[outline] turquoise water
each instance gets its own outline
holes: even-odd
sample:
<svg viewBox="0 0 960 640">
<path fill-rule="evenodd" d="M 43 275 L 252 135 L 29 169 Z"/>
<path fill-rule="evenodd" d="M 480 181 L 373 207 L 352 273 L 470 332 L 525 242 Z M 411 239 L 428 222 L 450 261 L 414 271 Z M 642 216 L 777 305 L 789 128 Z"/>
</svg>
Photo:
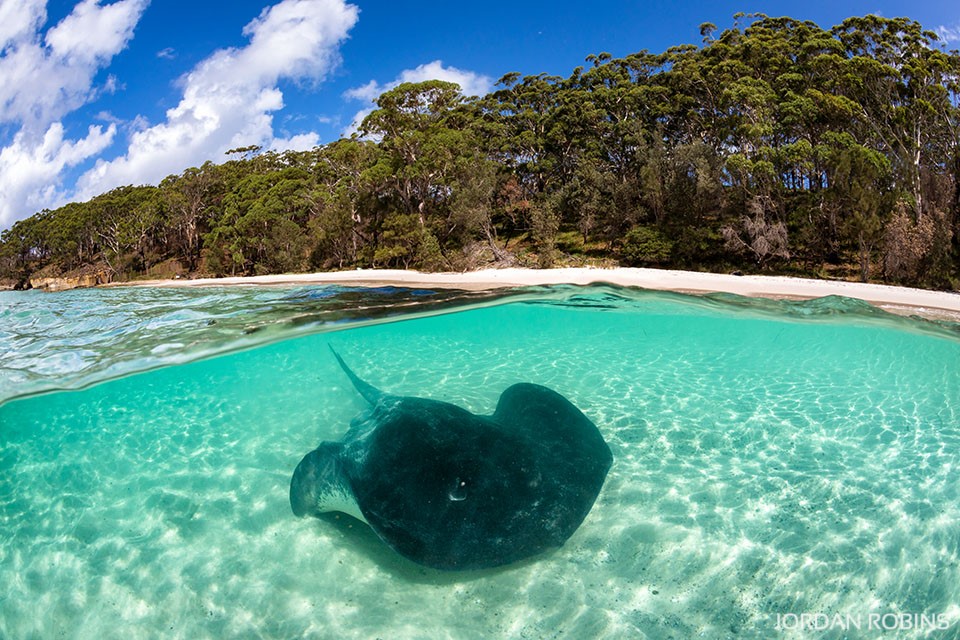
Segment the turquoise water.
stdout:
<svg viewBox="0 0 960 640">
<path fill-rule="evenodd" d="M 369 292 L 316 287 L 303 289 L 170 291 L 122 289 L 51 295 L 0 293 L 0 448 L 0 637 L 7 638 L 374 638 L 808 638 L 876 638 L 869 615 L 928 615 L 923 629 L 888 631 L 884 637 L 957 637 L 960 617 L 960 336 L 956 326 L 896 318 L 843 298 L 785 304 L 730 297 L 698 298 L 603 287 L 531 289 L 496 298 L 399 290 Z M 597 424 L 613 451 L 615 461 L 591 514 L 563 548 L 507 568 L 469 573 L 444 573 L 416 566 L 386 548 L 360 522 L 293 518 L 287 498 L 290 475 L 300 458 L 324 439 L 339 439 L 363 404 L 328 352 L 332 343 L 362 377 L 388 392 L 447 400 L 477 413 L 490 413 L 503 389 L 521 380 L 546 385 L 566 396 Z M 861 628 L 793 629 L 790 614 L 860 617 Z"/>
</svg>

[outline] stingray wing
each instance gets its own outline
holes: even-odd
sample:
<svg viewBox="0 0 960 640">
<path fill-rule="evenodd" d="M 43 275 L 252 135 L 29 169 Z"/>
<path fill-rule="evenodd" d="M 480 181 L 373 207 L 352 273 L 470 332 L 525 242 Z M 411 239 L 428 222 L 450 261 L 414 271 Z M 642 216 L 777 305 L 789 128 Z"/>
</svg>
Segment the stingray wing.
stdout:
<svg viewBox="0 0 960 640">
<path fill-rule="evenodd" d="M 500 397 L 493 419 L 507 428 L 549 448 L 557 455 L 566 455 L 573 461 L 589 468 L 591 474 L 598 475 L 601 483 L 612 462 L 612 454 L 596 425 L 565 397 L 549 388 L 530 383 L 518 383 L 506 389 Z"/>
<path fill-rule="evenodd" d="M 367 522 L 388 545 L 414 562 L 441 569 L 480 569 L 507 564 L 563 544 L 591 509 L 612 457 L 594 425 L 561 396 L 537 385 L 516 385 L 505 393 L 493 417 L 477 416 L 455 405 L 438 401 L 406 397 L 378 404 L 369 418 L 378 424 L 365 441 L 366 456 L 348 471 L 356 501 Z M 543 430 L 527 428 L 543 422 L 544 415 L 563 423 L 546 430 L 554 435 L 542 439 Z M 578 452 L 591 428 L 600 442 L 589 439 L 586 456 Z"/>
<path fill-rule="evenodd" d="M 544 491 L 564 509 L 563 527 L 567 537 L 573 533 L 589 512 L 602 486 L 613 459 L 612 454 L 596 425 L 565 397 L 549 388 L 530 383 L 518 383 L 505 390 L 492 417 L 506 429 L 527 441 L 537 448 L 537 454 L 546 470 Z"/>
</svg>

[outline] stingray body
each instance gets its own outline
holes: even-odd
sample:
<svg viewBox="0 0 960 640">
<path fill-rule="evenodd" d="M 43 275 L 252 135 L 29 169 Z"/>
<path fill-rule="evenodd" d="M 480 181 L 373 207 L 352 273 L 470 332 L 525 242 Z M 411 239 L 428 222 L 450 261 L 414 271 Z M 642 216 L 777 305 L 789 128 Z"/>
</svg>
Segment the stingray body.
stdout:
<svg viewBox="0 0 960 640">
<path fill-rule="evenodd" d="M 325 442 L 304 457 L 295 470 L 290 487 L 291 507 L 298 517 L 340 510 L 366 522 L 386 544 L 413 562 L 444 570 L 482 569 L 511 563 L 563 544 L 580 525 L 592 507 L 612 462 L 612 453 L 594 424 L 563 396 L 545 387 L 524 382 L 505 389 L 492 416 L 479 416 L 453 404 L 429 399 L 385 394 L 358 378 L 334 351 L 341 367 L 371 407 L 355 419 L 342 442 Z"/>
</svg>

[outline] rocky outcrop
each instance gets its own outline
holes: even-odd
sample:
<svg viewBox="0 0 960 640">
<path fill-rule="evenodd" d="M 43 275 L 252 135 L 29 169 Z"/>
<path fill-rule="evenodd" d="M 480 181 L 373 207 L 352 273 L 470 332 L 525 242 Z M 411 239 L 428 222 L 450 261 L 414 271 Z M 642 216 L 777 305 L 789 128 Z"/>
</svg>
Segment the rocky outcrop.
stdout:
<svg viewBox="0 0 960 640">
<path fill-rule="evenodd" d="M 59 291 L 84 287 L 91 287 L 111 282 L 112 278 L 110 273 L 106 271 L 87 273 L 72 276 L 68 275 L 56 277 L 42 277 L 30 278 L 29 283 L 31 288 L 49 291 Z"/>
</svg>

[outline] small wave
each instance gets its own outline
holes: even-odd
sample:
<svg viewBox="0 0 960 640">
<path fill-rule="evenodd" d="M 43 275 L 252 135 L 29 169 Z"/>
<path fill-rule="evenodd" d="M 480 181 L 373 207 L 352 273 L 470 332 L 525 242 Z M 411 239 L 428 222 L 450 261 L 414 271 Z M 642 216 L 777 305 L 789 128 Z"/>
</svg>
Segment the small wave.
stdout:
<svg viewBox="0 0 960 640">
<path fill-rule="evenodd" d="M 390 322 L 505 303 L 546 304 L 618 312 L 686 313 L 762 317 L 781 321 L 870 323 L 899 330 L 918 331 L 953 340 L 960 339 L 960 324 L 895 316 L 860 300 L 836 296 L 800 301 L 753 298 L 721 293 L 698 296 L 600 284 L 588 286 L 564 285 L 526 287 L 483 292 L 386 286 L 374 288 L 319 285 L 294 287 L 128 288 L 86 289 L 51 294 L 36 292 L 0 292 L 0 403 L 22 396 L 57 390 L 81 388 L 113 378 L 168 365 L 179 364 L 314 333 L 344 329 L 360 324 Z"/>
<path fill-rule="evenodd" d="M 455 290 L 404 289 L 395 287 L 363 288 L 326 285 L 294 288 L 253 287 L 185 288 L 120 288 L 75 290 L 53 294 L 34 292 L 0 292 L 0 402 L 47 391 L 81 388 L 109 379 L 172 364 L 179 364 L 303 335 L 418 314 L 441 313 L 503 296 Z"/>
<path fill-rule="evenodd" d="M 692 294 L 657 291 L 602 283 L 588 286 L 562 285 L 535 288 L 543 293 L 543 298 L 527 301 L 536 304 L 545 304 L 616 311 L 641 311 L 658 301 L 667 301 L 674 304 L 674 313 L 690 313 L 759 318 L 780 321 L 824 322 L 853 322 L 904 331 L 917 332 L 952 340 L 960 339 L 960 323 L 926 318 L 916 315 L 903 315 L 891 313 L 860 299 L 835 295 L 803 300 L 752 297 L 729 293 Z"/>
</svg>

